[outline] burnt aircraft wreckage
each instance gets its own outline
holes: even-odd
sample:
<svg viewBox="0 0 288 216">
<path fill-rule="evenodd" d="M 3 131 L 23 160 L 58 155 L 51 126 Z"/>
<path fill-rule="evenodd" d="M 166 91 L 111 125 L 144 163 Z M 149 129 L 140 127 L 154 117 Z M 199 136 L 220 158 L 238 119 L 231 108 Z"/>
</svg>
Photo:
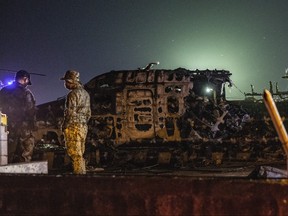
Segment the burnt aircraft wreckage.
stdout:
<svg viewBox="0 0 288 216">
<path fill-rule="evenodd" d="M 231 73 L 225 70 L 190 70 L 179 68 L 174 70 L 152 69 L 154 63 L 150 63 L 146 68 L 135 70 L 112 71 L 95 77 L 84 85 L 91 98 L 92 117 L 89 123 L 89 130 L 86 142 L 86 151 L 85 156 L 90 166 L 112 167 L 150 166 L 163 165 L 173 168 L 183 168 L 194 169 L 222 167 L 239 167 L 251 164 L 266 164 L 285 163 L 285 155 L 265 106 L 262 101 L 256 99 L 260 94 L 253 92 L 246 94 L 245 100 L 230 101 L 226 99 L 225 87 L 234 85 L 230 79 Z M 68 162 L 65 152 L 65 146 L 60 128 L 63 119 L 64 97 L 58 100 L 43 104 L 38 106 L 38 130 L 33 134 L 38 141 L 35 150 L 34 159 L 38 160 L 51 153 L 50 169 L 62 169 Z M 286 118 L 288 106 L 286 92 L 281 92 L 277 89 L 273 94 L 277 98 L 277 106 L 282 117 Z"/>
</svg>

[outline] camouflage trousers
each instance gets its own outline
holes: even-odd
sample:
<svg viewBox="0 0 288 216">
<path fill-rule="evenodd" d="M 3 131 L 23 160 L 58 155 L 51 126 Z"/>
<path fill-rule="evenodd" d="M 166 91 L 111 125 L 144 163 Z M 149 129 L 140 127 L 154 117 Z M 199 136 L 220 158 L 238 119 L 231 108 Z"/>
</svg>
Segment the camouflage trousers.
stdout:
<svg viewBox="0 0 288 216">
<path fill-rule="evenodd" d="M 30 162 L 32 159 L 33 152 L 35 144 L 35 138 L 32 136 L 31 131 L 29 131 L 25 129 L 22 130 L 18 130 L 14 131 L 13 130 L 9 131 L 8 140 L 8 163 L 25 162 Z"/>
<path fill-rule="evenodd" d="M 63 131 L 64 135 L 65 143 L 67 149 L 67 153 L 70 157 L 72 161 L 73 167 L 73 173 L 76 174 L 86 174 L 86 170 L 84 157 L 83 156 L 85 149 L 85 141 L 87 134 L 87 127 L 88 126 L 80 124 L 82 125 L 77 125 L 69 126 Z"/>
</svg>

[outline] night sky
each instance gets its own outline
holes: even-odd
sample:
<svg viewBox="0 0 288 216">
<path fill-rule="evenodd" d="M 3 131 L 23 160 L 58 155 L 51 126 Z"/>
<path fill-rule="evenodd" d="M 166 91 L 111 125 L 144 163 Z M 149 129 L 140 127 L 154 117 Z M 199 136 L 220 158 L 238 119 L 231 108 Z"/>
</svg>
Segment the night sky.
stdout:
<svg viewBox="0 0 288 216">
<path fill-rule="evenodd" d="M 162 69 L 175 69 L 179 67 L 190 69 L 225 69 L 234 73 L 231 78 L 236 86 L 243 92 L 250 92 L 250 84 L 255 85 L 255 91 L 262 93 L 264 88 L 269 88 L 269 81 L 278 82 L 280 90 L 287 90 L 288 81 L 281 78 L 288 67 L 288 0 L 163 0 L 63 0 L 0 0 L 0 69 L 18 70 L 24 69 L 32 73 L 46 74 L 46 77 L 32 75 L 32 89 L 38 104 L 54 100 L 68 94 L 59 78 L 69 69 L 77 69 L 81 74 L 81 79 L 84 84 L 97 75 L 114 70 L 130 70 L 145 66 L 150 62 L 160 61 L 159 65 L 153 68 Z M 240 91 L 235 87 L 228 93 L 229 99 L 244 98 Z M 12 78 L 13 74 L 0 71 L 0 79 L 5 82 L 7 76 Z"/>
</svg>

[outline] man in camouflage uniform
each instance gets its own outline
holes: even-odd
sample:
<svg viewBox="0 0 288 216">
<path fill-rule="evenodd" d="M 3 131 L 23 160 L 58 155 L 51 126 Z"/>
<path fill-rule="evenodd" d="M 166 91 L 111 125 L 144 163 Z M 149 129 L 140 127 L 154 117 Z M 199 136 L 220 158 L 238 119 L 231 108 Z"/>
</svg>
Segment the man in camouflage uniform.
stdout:
<svg viewBox="0 0 288 216">
<path fill-rule="evenodd" d="M 7 115 L 8 123 L 8 163 L 17 162 L 27 162 L 31 161 L 34 147 L 35 143 L 35 140 L 32 134 L 36 120 L 36 112 L 35 101 L 34 97 L 32 93 L 26 86 L 31 85 L 30 75 L 26 70 L 21 70 L 16 73 L 15 79 L 13 83 L 2 88 L 0 92 L 0 102 L 1 112 Z"/>
<path fill-rule="evenodd" d="M 91 116 L 90 101 L 90 97 L 87 91 L 83 87 L 81 83 L 79 78 L 80 76 L 79 72 L 73 70 L 69 70 L 64 74 L 66 75 L 60 79 L 65 81 L 65 87 L 70 91 L 66 98 L 64 114 L 64 120 L 62 126 L 62 132 L 63 132 L 68 154 L 71 158 L 73 166 L 73 174 L 86 174 L 85 161 L 83 156 L 85 149 L 85 142 L 87 134 L 88 128 L 87 124 Z"/>
</svg>

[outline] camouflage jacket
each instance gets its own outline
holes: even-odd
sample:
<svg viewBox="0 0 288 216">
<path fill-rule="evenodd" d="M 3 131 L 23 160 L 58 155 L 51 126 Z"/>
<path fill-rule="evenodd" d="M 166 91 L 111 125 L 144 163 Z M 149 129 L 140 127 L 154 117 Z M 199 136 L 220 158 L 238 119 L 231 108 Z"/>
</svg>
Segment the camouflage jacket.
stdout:
<svg viewBox="0 0 288 216">
<path fill-rule="evenodd" d="M 1 112 L 7 115 L 8 119 L 8 124 L 11 123 L 21 123 L 25 122 L 27 123 L 32 127 L 34 127 L 34 124 L 36 120 L 36 108 L 34 95 L 32 93 L 29 89 L 23 86 L 19 83 L 17 82 L 13 82 L 13 84 L 3 87 L 0 91 L 0 104 Z"/>
<path fill-rule="evenodd" d="M 86 90 L 84 89 L 82 85 L 80 85 L 76 88 L 71 90 L 68 94 L 66 98 L 64 114 L 64 120 L 62 126 L 62 130 L 63 130 L 69 126 L 76 124 L 82 124 L 86 125 L 88 122 L 91 116 L 90 100 L 90 96 Z"/>
</svg>

